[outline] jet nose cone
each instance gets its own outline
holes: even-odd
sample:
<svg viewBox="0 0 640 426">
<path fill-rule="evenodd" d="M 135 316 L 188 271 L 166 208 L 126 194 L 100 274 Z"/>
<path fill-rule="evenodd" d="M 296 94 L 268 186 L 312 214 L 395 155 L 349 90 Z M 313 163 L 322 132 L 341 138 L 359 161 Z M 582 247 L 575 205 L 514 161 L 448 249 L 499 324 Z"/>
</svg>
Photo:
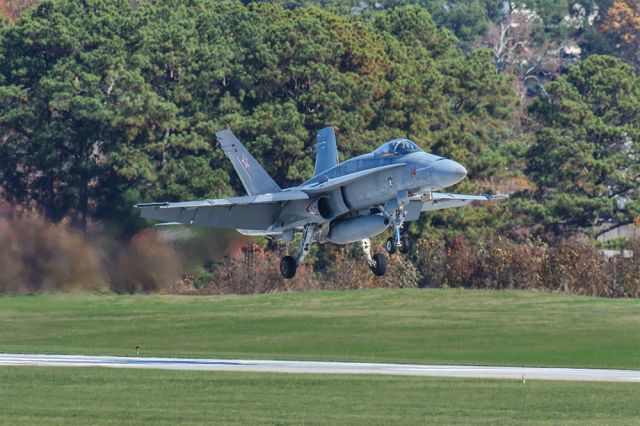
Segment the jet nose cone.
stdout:
<svg viewBox="0 0 640 426">
<path fill-rule="evenodd" d="M 465 167 L 458 163 L 450 160 L 453 164 L 451 172 L 462 180 L 467 175 L 467 171 Z"/>
<path fill-rule="evenodd" d="M 454 185 L 462 180 L 467 174 L 467 170 L 460 164 L 452 160 L 444 159 L 436 162 L 436 166 L 437 174 L 439 178 L 438 180 L 443 187 Z"/>
</svg>

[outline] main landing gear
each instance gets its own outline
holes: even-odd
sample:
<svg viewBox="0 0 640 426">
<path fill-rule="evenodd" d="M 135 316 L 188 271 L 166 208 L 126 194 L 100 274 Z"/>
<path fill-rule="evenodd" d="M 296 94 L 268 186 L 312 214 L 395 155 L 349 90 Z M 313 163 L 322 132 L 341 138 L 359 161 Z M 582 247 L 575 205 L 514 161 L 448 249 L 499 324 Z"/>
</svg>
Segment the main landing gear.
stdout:
<svg viewBox="0 0 640 426">
<path fill-rule="evenodd" d="M 280 271 L 282 276 L 286 279 L 290 279 L 294 277 L 298 266 L 301 264 L 308 253 L 316 233 L 316 229 L 314 225 L 305 226 L 298 256 L 295 258 L 289 255 L 282 258 L 280 264 Z M 375 253 L 372 257 L 371 250 L 370 239 L 365 239 L 361 241 L 364 257 L 375 276 L 381 276 L 385 274 L 388 262 L 386 256 L 382 253 Z"/>
<path fill-rule="evenodd" d="M 291 256 L 285 256 L 281 259 L 280 268 L 281 275 L 286 279 L 290 279 L 294 277 L 298 266 L 300 265 L 310 250 L 316 230 L 314 225 L 306 225 L 304 228 L 301 244 L 298 256 L 295 259 Z"/>
<path fill-rule="evenodd" d="M 382 253 L 375 253 L 372 257 L 371 252 L 371 247 L 369 239 L 361 240 L 362 247 L 364 254 L 365 259 L 373 273 L 377 276 L 383 276 L 387 269 L 387 257 Z"/>
<path fill-rule="evenodd" d="M 282 276 L 287 279 L 292 279 L 296 272 L 297 268 L 295 259 L 291 256 L 285 256 L 281 259 L 280 266 L 280 271 Z"/>
</svg>

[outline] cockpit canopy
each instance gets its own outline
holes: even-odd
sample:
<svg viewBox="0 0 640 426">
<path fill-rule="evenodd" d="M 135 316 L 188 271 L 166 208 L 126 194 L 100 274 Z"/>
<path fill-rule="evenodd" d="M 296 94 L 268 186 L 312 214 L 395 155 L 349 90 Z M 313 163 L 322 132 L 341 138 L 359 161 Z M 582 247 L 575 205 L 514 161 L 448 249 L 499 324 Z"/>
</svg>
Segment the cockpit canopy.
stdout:
<svg viewBox="0 0 640 426">
<path fill-rule="evenodd" d="M 384 144 L 375 150 L 373 153 L 376 156 L 398 156 L 416 152 L 422 151 L 415 143 L 407 139 L 394 139 Z"/>
</svg>

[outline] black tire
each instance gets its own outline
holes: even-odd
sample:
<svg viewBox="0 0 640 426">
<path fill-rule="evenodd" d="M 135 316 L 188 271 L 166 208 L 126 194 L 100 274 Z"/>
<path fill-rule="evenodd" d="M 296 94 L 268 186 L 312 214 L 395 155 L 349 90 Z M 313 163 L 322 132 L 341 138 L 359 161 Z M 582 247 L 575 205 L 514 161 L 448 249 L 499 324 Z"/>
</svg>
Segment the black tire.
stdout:
<svg viewBox="0 0 640 426">
<path fill-rule="evenodd" d="M 293 278 L 296 272 L 297 267 L 295 259 L 291 256 L 284 256 L 280 263 L 280 270 L 281 274 L 285 279 L 289 279 Z"/>
<path fill-rule="evenodd" d="M 377 253 L 373 255 L 373 260 L 375 265 L 371 267 L 372 270 L 375 276 L 383 276 L 387 269 L 387 257 L 382 253 Z"/>
<path fill-rule="evenodd" d="M 411 248 L 411 242 L 408 236 L 404 234 L 401 238 L 401 244 L 399 248 L 399 250 L 402 254 L 406 254 L 410 252 Z"/>
<path fill-rule="evenodd" d="M 396 241 L 394 237 L 391 237 L 386 240 L 386 242 L 385 247 L 387 252 L 390 254 L 394 254 L 396 252 L 397 248 L 397 246 Z"/>
</svg>

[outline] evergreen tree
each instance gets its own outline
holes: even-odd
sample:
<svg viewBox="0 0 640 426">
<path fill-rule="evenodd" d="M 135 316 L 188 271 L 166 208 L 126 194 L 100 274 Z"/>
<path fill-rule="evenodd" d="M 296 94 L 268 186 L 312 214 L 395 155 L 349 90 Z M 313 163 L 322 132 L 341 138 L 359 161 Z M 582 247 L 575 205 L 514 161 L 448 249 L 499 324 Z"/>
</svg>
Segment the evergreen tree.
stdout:
<svg viewBox="0 0 640 426">
<path fill-rule="evenodd" d="M 523 204 L 527 220 L 557 234 L 578 229 L 584 230 L 604 224 L 608 227 L 629 223 L 640 214 L 640 143 L 640 79 L 632 67 L 613 57 L 593 55 L 570 69 L 568 73 L 547 86 L 548 97 L 539 97 L 530 108 L 535 119 L 532 123 L 536 139 L 527 153 L 528 174 L 539 188 L 531 194 L 531 201 Z"/>
<path fill-rule="evenodd" d="M 69 216 L 82 228 L 88 217 L 125 222 L 133 217 L 132 203 L 148 200 L 175 200 L 226 196 L 244 192 L 228 161 L 215 144 L 214 131 L 231 127 L 282 186 L 296 185 L 312 176 L 316 131 L 327 125 L 337 125 L 340 150 L 345 157 L 368 152 L 392 137 L 410 137 L 425 149 L 460 160 L 468 166 L 472 178 L 482 178 L 491 173 L 509 173 L 504 150 L 497 150 L 510 136 L 517 99 L 508 76 L 494 73 L 490 52 L 482 50 L 467 54 L 456 48 L 457 39 L 450 31 L 438 27 L 425 9 L 417 6 L 396 7 L 367 16 L 344 16 L 312 6 L 287 9 L 275 4 L 209 0 L 111 1 L 70 2 L 46 0 L 7 30 L 0 44 L 0 142 L 0 184 L 11 201 L 38 206 L 54 221 Z"/>
</svg>

